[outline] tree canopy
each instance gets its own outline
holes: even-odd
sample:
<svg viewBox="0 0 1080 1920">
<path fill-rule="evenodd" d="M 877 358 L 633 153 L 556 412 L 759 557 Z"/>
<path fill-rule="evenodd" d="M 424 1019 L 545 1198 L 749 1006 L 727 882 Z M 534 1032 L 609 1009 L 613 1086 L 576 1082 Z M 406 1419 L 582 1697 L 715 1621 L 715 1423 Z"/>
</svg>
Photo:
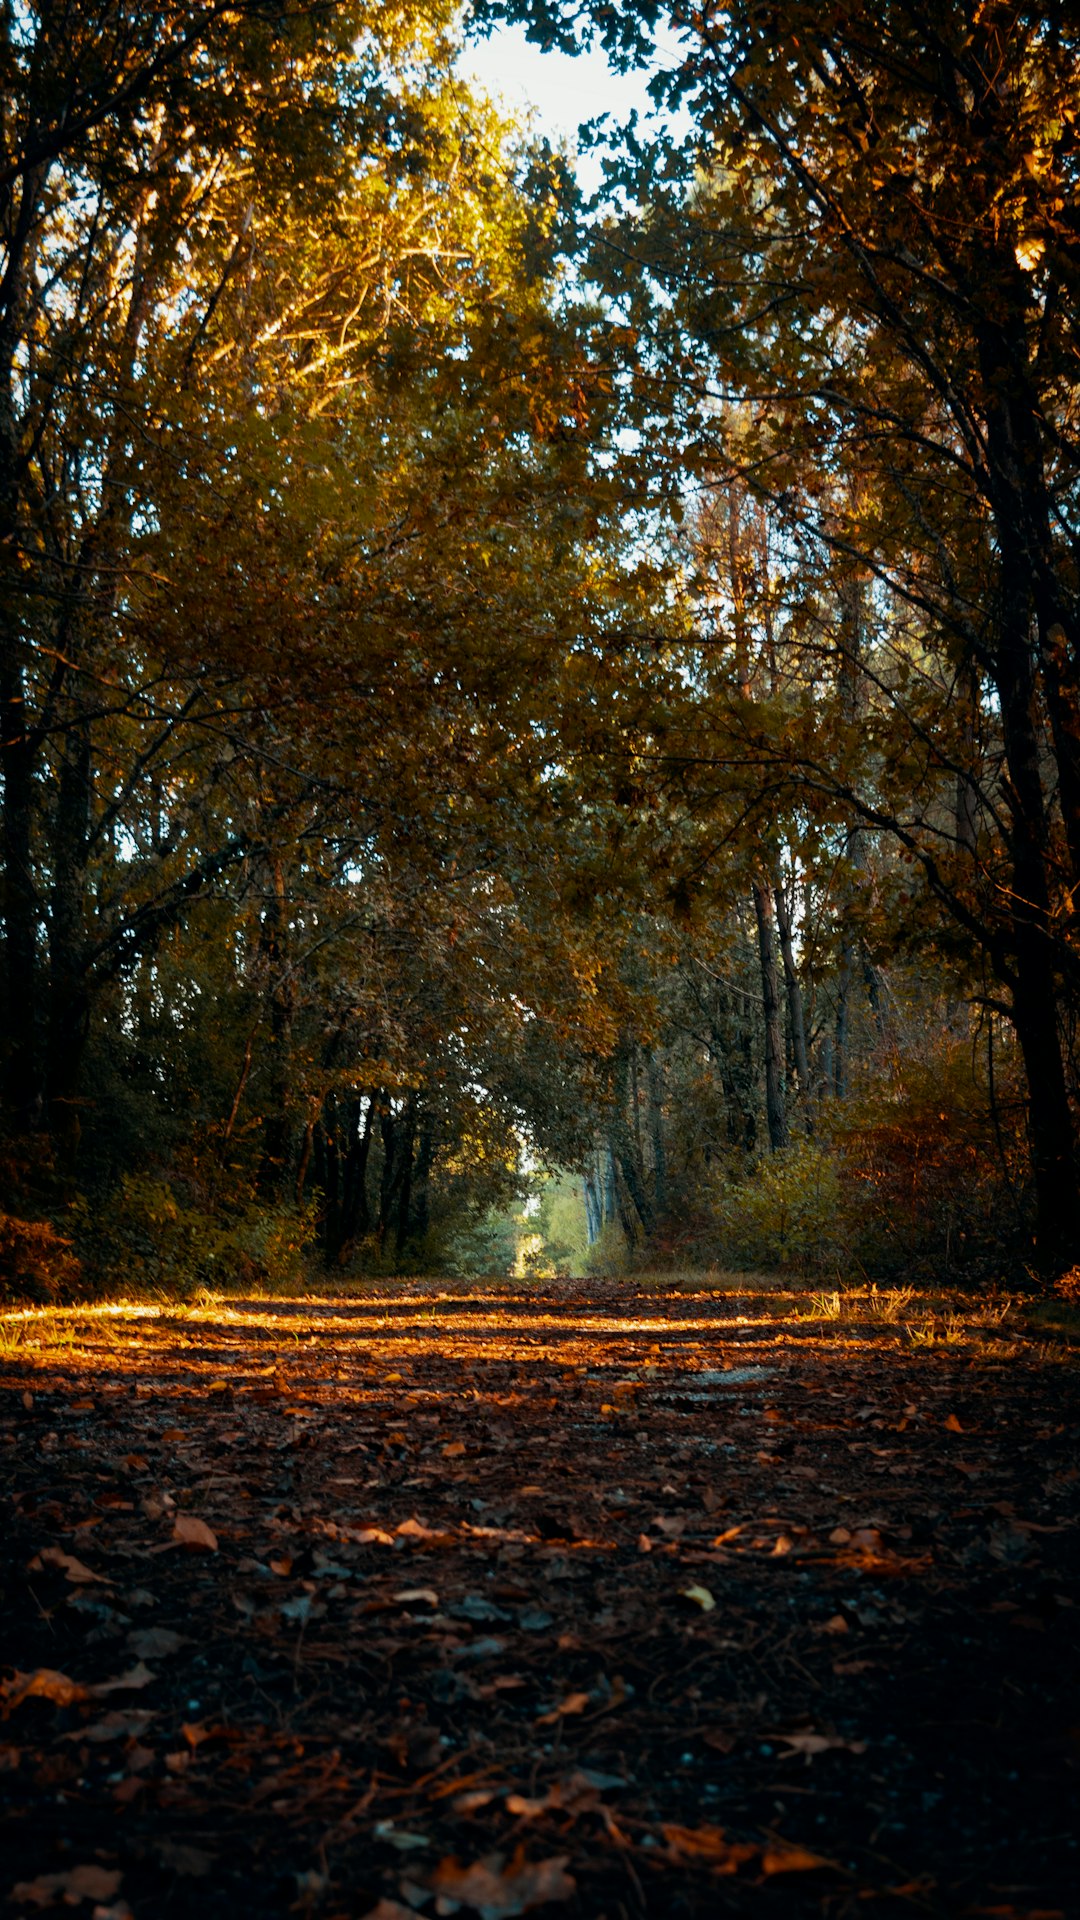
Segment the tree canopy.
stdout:
<svg viewBox="0 0 1080 1920">
<path fill-rule="evenodd" d="M 0 169 L 0 405 L 5 1285 L 85 1284 L 136 1248 L 163 1278 L 284 1269 L 303 1251 L 346 1267 L 451 1266 L 544 1167 L 576 1173 L 594 1259 L 737 1259 L 896 1271 L 915 1260 L 1065 1272 L 1080 1258 L 1076 1035 L 1080 797 L 1080 638 L 1077 631 L 1077 23 L 1064 5 L 736 4 L 694 11 L 531 4 L 472 10 L 523 18 L 538 43 L 572 48 L 593 32 L 623 65 L 642 59 L 661 23 L 682 49 L 651 89 L 692 131 L 609 129 L 605 192 L 583 205 L 569 158 L 510 122 L 460 76 L 461 21 L 449 4 L 157 6 L 110 0 L 94 11 L 41 4 L 4 13 Z"/>
</svg>

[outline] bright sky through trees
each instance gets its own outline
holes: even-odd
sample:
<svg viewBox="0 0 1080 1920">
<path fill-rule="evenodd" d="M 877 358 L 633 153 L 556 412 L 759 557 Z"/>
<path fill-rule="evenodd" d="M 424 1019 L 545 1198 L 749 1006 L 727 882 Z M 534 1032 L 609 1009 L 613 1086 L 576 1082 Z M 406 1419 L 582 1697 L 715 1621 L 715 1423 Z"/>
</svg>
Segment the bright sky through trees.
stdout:
<svg viewBox="0 0 1080 1920">
<path fill-rule="evenodd" d="M 613 69 L 598 44 L 573 56 L 554 51 L 545 53 L 528 41 L 524 27 L 517 25 L 499 29 L 467 50 L 462 69 L 515 113 L 533 108 L 539 129 L 554 140 L 566 137 L 574 143 L 580 123 L 608 112 L 618 125 L 624 125 L 635 108 L 643 119 L 654 109 L 647 92 L 651 69 L 622 75 Z M 577 169 L 584 191 L 595 192 L 602 181 L 598 156 L 587 154 L 580 156 Z"/>
</svg>

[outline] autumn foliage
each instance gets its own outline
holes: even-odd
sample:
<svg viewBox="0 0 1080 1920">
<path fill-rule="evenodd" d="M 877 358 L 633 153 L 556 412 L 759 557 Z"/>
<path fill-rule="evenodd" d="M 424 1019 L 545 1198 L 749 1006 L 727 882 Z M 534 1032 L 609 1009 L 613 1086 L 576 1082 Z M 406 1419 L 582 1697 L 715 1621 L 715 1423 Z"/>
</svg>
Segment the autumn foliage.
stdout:
<svg viewBox="0 0 1080 1920">
<path fill-rule="evenodd" d="M 1080 802 L 1075 494 L 1077 27 L 1065 6 L 917 9 L 746 3 L 673 20 L 679 49 L 654 76 L 651 139 L 609 126 L 605 191 L 586 208 L 571 163 L 465 82 L 456 9 L 358 1 L 195 10 L 111 0 L 91 14 L 28 6 L 0 27 L 7 118 L 0 132 L 0 699 L 5 1293 L 43 1299 L 108 1289 L 121 1271 L 163 1291 L 522 1263 L 547 1176 L 573 1176 L 579 1217 L 546 1259 L 628 1272 L 655 1261 L 887 1280 L 928 1272 L 1051 1283 L 1080 1256 L 1076 1049 Z M 617 61 L 646 60 L 662 10 L 506 0 L 469 16 L 513 15 L 545 46 L 599 38 Z"/>
</svg>

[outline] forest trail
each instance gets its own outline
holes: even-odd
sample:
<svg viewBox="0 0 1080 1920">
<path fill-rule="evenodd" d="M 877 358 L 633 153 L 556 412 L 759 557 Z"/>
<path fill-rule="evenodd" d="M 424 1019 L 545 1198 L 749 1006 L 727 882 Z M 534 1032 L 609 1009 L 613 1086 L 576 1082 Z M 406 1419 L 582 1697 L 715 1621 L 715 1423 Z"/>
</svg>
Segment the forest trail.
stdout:
<svg viewBox="0 0 1080 1920">
<path fill-rule="evenodd" d="M 590 1281 L 468 1294 L 391 1282 L 358 1298 L 9 1314 L 0 1322 L 0 1439 L 4 1444 L 0 1895 L 13 1913 L 66 1903 L 99 1920 L 168 1916 L 509 1916 L 535 1911 L 587 1920 L 744 1914 L 1075 1915 L 1080 1704 L 1076 1691 L 1080 1373 L 1074 1359 L 1005 1333 L 984 1310 L 945 1318 L 883 1296 L 837 1318 L 827 1297 L 759 1291 L 688 1295 Z"/>
</svg>

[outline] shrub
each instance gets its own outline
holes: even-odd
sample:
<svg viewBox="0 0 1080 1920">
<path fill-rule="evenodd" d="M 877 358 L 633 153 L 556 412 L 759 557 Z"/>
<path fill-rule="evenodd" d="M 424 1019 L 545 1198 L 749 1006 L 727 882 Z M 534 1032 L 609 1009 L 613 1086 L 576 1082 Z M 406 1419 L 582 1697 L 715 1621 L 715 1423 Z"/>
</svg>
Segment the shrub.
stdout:
<svg viewBox="0 0 1080 1920">
<path fill-rule="evenodd" d="M 841 1181 L 835 1155 L 814 1142 L 805 1139 L 756 1162 L 737 1178 L 726 1172 L 715 1181 L 712 1194 L 717 1250 L 724 1263 L 737 1267 L 805 1271 L 833 1270 L 846 1264 L 851 1254 L 843 1214 Z"/>
<path fill-rule="evenodd" d="M 48 1221 L 28 1221 L 0 1211 L 0 1299 L 5 1302 L 24 1301 L 40 1304 L 48 1304 L 73 1297 L 78 1292 L 82 1275 L 81 1263 L 72 1249 L 72 1242 L 63 1236 Z"/>
</svg>

